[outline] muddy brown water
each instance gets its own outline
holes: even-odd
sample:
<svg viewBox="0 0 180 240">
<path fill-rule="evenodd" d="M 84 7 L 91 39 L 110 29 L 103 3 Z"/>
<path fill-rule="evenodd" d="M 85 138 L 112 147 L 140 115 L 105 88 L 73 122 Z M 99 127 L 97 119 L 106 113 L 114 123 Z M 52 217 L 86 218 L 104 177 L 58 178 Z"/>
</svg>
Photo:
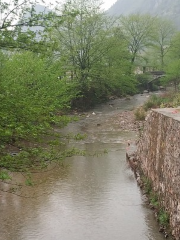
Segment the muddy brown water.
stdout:
<svg viewBox="0 0 180 240">
<path fill-rule="evenodd" d="M 154 218 L 152 211 L 146 206 L 133 174 L 127 165 L 125 155 L 127 141 L 136 137 L 134 132 L 119 131 L 109 119 L 115 114 L 125 110 L 130 110 L 142 103 L 147 97 L 147 95 L 137 95 L 129 100 L 121 99 L 113 100 L 106 104 L 100 105 L 85 114 L 81 120 L 70 124 L 61 131 L 65 134 L 70 133 L 80 133 L 87 134 L 87 138 L 80 141 L 70 140 L 69 145 L 85 150 L 90 154 L 86 156 L 76 156 L 66 159 L 64 168 L 56 168 L 46 173 L 38 173 L 35 178 L 42 180 L 42 184 L 27 190 L 29 198 L 19 197 L 15 195 L 2 192 L 0 192 L 0 240 L 164 240 L 163 235 L 158 231 L 159 227 Z M 108 153 L 99 155 L 93 153 L 102 153 L 105 149 Z"/>
</svg>

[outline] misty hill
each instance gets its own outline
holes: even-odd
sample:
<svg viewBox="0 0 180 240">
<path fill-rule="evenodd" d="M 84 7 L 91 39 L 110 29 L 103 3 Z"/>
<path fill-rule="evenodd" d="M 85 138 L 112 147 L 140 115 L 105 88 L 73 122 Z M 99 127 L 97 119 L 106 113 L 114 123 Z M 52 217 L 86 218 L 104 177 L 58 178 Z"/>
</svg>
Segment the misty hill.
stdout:
<svg viewBox="0 0 180 240">
<path fill-rule="evenodd" d="M 147 13 L 153 15 L 161 16 L 172 20 L 180 30 L 180 0 L 117 0 L 115 4 L 108 10 L 108 14 L 112 16 L 127 15 L 134 13 L 138 13 L 143 14 Z"/>
</svg>

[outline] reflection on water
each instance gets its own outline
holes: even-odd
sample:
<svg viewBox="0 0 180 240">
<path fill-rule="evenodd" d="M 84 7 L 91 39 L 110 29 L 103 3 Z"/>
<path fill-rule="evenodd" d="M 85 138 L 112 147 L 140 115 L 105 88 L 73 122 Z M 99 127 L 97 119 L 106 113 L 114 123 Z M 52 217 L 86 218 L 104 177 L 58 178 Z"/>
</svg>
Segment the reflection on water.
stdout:
<svg viewBox="0 0 180 240">
<path fill-rule="evenodd" d="M 118 100 L 114 101 L 114 109 L 110 110 L 108 104 L 97 107 L 94 111 L 97 115 L 91 115 L 83 119 L 76 123 L 72 123 L 63 129 L 63 133 L 73 132 L 76 133 L 87 133 L 88 136 L 85 140 L 77 142 L 73 139 L 68 145 L 75 146 L 86 151 L 91 154 L 86 156 L 71 157 L 65 161 L 65 167 L 56 167 L 51 171 L 35 175 L 36 179 L 43 182 L 34 188 L 28 188 L 28 195 L 33 197 L 27 198 L 19 197 L 12 194 L 0 193 L 0 240 L 88 240 L 149 240 L 162 240 L 163 236 L 158 231 L 158 226 L 154 219 L 151 211 L 147 209 L 142 200 L 141 194 L 131 171 L 127 166 L 125 156 L 126 141 L 131 138 L 135 138 L 134 133 L 119 132 L 118 129 L 114 130 L 112 124 L 103 128 L 103 123 L 107 121 L 111 115 L 123 109 L 129 109 L 134 107 L 134 99 L 129 101 Z M 105 148 L 109 154 L 102 154 L 98 156 L 92 156 L 94 152 L 103 152 Z M 143 100 L 143 96 L 136 97 L 137 105 Z M 97 123 L 101 123 L 101 128 L 97 128 Z"/>
</svg>

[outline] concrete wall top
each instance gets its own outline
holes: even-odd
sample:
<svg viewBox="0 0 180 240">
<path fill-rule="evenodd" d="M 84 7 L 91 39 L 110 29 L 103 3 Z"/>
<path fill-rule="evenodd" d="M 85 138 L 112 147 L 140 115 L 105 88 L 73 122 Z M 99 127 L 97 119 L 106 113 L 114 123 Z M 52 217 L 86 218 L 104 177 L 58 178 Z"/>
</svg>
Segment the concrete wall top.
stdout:
<svg viewBox="0 0 180 240">
<path fill-rule="evenodd" d="M 179 121 L 180 121 L 180 107 L 176 108 L 165 108 L 151 109 L 154 111 L 162 114 L 163 115 Z"/>
</svg>

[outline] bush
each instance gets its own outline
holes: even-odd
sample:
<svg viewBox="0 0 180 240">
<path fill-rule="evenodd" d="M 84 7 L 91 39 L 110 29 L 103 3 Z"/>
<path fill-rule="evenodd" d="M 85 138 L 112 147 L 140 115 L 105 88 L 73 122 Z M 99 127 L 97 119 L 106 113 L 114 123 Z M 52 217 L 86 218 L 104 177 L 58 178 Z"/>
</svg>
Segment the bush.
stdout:
<svg viewBox="0 0 180 240">
<path fill-rule="evenodd" d="M 177 107 L 180 106 L 180 94 L 176 94 L 173 99 L 172 103 L 173 107 Z"/>
<path fill-rule="evenodd" d="M 160 106 L 162 102 L 162 101 L 161 97 L 156 95 L 152 95 L 149 99 L 144 105 L 144 108 L 146 112 L 148 109 L 160 107 Z"/>
<path fill-rule="evenodd" d="M 24 53 L 19 53 L 15 54 L 8 60 L 5 63 L 1 70 L 0 81 L 0 119 L 1 117 L 0 127 L 1 143 L 5 142 L 7 143 L 16 141 L 18 139 L 22 139 L 35 138 L 41 133 L 50 128 L 51 124 L 58 123 L 65 123 L 63 118 L 57 115 L 57 112 L 69 107 L 71 100 L 76 93 L 75 85 L 66 84 L 66 82 L 62 80 L 61 81 L 57 79 L 58 74 L 57 70 L 53 68 L 53 65 L 49 66 L 46 65 L 46 61 L 40 57 L 30 52 L 26 52 Z"/>
<path fill-rule="evenodd" d="M 150 197 L 149 195 L 150 201 L 150 202 L 156 209 L 159 205 L 158 195 L 154 192 L 150 192 Z"/>
<path fill-rule="evenodd" d="M 144 121 L 146 117 L 146 113 L 143 107 L 140 107 L 136 109 L 134 113 L 135 117 L 136 120 L 140 121 Z"/>
<path fill-rule="evenodd" d="M 146 103 L 145 103 L 143 107 L 145 110 L 146 112 L 149 109 L 154 108 L 158 108 L 175 107 L 180 106 L 180 94 L 178 93 L 174 93 L 168 92 L 170 93 L 166 93 L 162 95 L 152 95 Z"/>
<path fill-rule="evenodd" d="M 169 215 L 165 210 L 161 209 L 160 210 L 158 214 L 158 218 L 160 225 L 164 226 L 168 226 L 169 222 Z"/>
</svg>

